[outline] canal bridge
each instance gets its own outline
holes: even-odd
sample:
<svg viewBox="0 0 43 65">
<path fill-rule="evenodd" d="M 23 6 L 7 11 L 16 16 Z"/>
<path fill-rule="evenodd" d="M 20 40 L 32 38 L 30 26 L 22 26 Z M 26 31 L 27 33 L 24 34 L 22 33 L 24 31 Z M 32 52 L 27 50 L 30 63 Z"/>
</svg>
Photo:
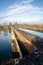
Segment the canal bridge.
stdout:
<svg viewBox="0 0 43 65">
<path fill-rule="evenodd" d="M 9 60 L 6 62 L 6 64 L 9 64 L 11 62 L 12 63 L 13 62 L 14 65 L 18 64 L 18 63 L 22 58 L 23 60 L 25 59 L 27 64 L 27 59 L 28 59 L 28 63 L 31 63 L 31 62 L 33 63 L 35 61 L 37 63 L 36 60 L 39 59 L 39 55 L 40 55 L 40 53 L 39 53 L 41 51 L 41 54 L 43 50 L 41 49 L 41 46 L 43 44 L 43 41 L 41 40 L 42 42 L 41 42 L 42 44 L 41 45 L 39 45 L 40 46 L 40 49 L 39 50 L 37 50 L 37 47 L 31 42 L 24 35 L 19 32 L 19 30 L 17 28 L 11 26 L 11 38 L 12 38 L 12 43 L 11 44 L 12 45 L 12 53 L 13 53 L 13 58 L 11 58 L 11 60 L 9 61 Z M 43 57 L 40 56 L 42 59 Z M 31 61 L 31 59 L 34 61 Z M 39 41 L 38 43 L 40 43 Z M 23 57 L 25 58 L 23 59 Z M 37 57 L 37 59 L 35 59 Z M 37 52 L 39 52 L 37 53 Z M 24 56 L 25 56 L 25 57 Z M 26 57 L 27 56 L 27 57 Z M 30 61 L 29 60 L 30 60 Z M 24 61 L 23 62 L 24 62 Z M 40 61 L 39 61 L 40 62 Z"/>
<path fill-rule="evenodd" d="M 17 28 L 11 27 L 11 34 L 12 34 L 12 51 L 14 53 L 14 55 L 16 55 L 15 57 L 18 55 L 19 57 L 22 58 L 23 56 L 22 50 L 23 52 L 26 50 L 27 52 L 26 53 L 24 53 L 25 55 L 28 52 L 30 54 L 32 54 L 37 49 L 36 46 L 33 45 L 26 37 L 23 36 L 16 28 Z M 23 48 L 23 45 L 25 49 L 22 49 Z M 18 41 L 20 41 L 19 43 Z M 21 47 L 20 47 L 21 46 Z M 17 55 L 16 54 L 17 54 Z M 19 54 L 19 55 L 18 54 Z"/>
</svg>

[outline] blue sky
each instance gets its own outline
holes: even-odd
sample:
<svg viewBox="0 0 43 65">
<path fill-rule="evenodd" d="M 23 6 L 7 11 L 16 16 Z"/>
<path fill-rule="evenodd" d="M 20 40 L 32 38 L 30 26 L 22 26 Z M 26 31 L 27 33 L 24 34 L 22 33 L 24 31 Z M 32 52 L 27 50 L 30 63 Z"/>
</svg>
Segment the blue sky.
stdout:
<svg viewBox="0 0 43 65">
<path fill-rule="evenodd" d="M 0 24 L 4 22 L 10 23 L 8 22 L 17 23 L 15 22 L 20 23 L 30 23 L 28 24 L 34 23 L 38 23 L 36 24 L 41 23 L 43 23 L 43 0 L 0 0 Z"/>
</svg>

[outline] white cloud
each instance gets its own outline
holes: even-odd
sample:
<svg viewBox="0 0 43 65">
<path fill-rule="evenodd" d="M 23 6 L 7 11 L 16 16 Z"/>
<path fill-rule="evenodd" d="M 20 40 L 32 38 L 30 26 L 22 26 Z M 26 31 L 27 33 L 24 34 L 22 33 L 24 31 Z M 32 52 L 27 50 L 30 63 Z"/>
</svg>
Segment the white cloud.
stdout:
<svg viewBox="0 0 43 65">
<path fill-rule="evenodd" d="M 43 12 L 39 11 L 41 10 L 41 8 L 35 7 L 31 5 L 25 6 L 17 6 L 15 9 L 15 5 L 12 6 L 7 8 L 7 10 L 5 12 L 1 13 L 1 16 L 7 16 L 14 15 L 24 12 L 28 11 L 31 12 L 35 13 L 35 12 L 39 13 L 37 12 L 42 13 L 43 13 Z"/>
<path fill-rule="evenodd" d="M 26 4 L 34 1 L 35 0 L 22 0 L 23 3 Z"/>
<path fill-rule="evenodd" d="M 0 16 L 0 18 L 3 18 L 3 19 L 1 19 L 1 21 L 25 21 L 26 22 L 26 21 L 34 21 L 34 20 L 38 20 L 39 19 L 39 16 L 38 16 L 39 14 L 43 14 L 43 11 L 42 11 L 43 9 L 29 4 L 25 5 L 26 3 L 28 3 L 28 2 L 30 3 L 30 2 L 33 2 L 34 0 L 22 0 L 23 3 L 24 3 L 24 5 L 21 4 L 12 5 L 8 7 L 4 12 L 0 13 L 1 16 Z M 27 17 L 27 15 L 26 14 L 24 14 L 25 12 L 27 13 L 28 12 L 29 16 Z M 33 15 L 31 16 L 31 15 Z M 22 14 L 23 14 L 23 15 Z M 22 16 L 21 16 L 22 15 Z M 26 16 L 26 17 L 25 16 Z M 5 17 L 5 18 L 4 18 Z"/>
</svg>

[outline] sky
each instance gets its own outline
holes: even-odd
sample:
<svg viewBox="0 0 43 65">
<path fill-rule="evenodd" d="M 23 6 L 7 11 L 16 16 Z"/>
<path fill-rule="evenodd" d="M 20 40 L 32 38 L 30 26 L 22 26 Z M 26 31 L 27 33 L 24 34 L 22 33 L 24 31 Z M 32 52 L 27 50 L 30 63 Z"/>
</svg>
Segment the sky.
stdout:
<svg viewBox="0 0 43 65">
<path fill-rule="evenodd" d="M 37 24 L 42 24 L 43 22 L 43 0 L 0 0 L 0 24 L 2 24 L 4 22 L 10 23 L 8 22 L 17 23 L 21 23 L 34 24 L 32 23 Z"/>
</svg>

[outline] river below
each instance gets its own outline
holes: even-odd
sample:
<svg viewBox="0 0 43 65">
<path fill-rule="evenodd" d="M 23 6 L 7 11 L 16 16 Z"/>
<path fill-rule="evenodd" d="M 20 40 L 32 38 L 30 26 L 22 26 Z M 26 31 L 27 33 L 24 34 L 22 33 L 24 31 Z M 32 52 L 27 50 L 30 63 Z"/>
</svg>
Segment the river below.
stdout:
<svg viewBox="0 0 43 65">
<path fill-rule="evenodd" d="M 11 33 L 10 33 L 7 31 L 0 31 L 0 60 L 6 60 L 12 58 L 12 54 L 11 41 Z"/>
</svg>

